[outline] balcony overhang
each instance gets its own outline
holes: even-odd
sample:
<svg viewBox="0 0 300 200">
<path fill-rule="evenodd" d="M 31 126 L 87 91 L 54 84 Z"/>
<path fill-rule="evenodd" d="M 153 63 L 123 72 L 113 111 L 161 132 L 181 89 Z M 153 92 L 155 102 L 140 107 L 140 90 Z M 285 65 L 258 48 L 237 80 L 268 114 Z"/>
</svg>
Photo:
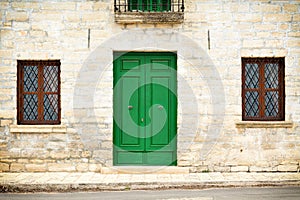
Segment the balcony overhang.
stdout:
<svg viewBox="0 0 300 200">
<path fill-rule="evenodd" d="M 175 24 L 182 23 L 184 20 L 184 13 L 182 12 L 115 12 L 115 22 L 121 24 L 125 24 L 144 23 L 149 24 L 166 23 L 170 23 Z"/>
</svg>

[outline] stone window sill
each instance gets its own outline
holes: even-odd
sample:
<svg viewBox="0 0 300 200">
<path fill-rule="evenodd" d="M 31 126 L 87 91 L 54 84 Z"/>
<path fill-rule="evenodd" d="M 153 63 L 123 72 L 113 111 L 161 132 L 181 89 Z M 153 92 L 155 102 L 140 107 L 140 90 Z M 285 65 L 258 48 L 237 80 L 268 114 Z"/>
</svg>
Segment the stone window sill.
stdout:
<svg viewBox="0 0 300 200">
<path fill-rule="evenodd" d="M 10 132 L 11 133 L 34 133 L 32 134 L 41 133 L 66 133 L 67 129 L 66 125 L 11 125 L 9 126 Z"/>
<path fill-rule="evenodd" d="M 116 12 L 115 15 L 115 22 L 120 24 L 124 24 L 143 23 L 182 23 L 184 20 L 184 13 L 182 12 Z"/>
<path fill-rule="evenodd" d="M 293 128 L 293 122 L 287 121 L 243 121 L 241 122 L 237 122 L 236 124 L 236 128 Z"/>
</svg>

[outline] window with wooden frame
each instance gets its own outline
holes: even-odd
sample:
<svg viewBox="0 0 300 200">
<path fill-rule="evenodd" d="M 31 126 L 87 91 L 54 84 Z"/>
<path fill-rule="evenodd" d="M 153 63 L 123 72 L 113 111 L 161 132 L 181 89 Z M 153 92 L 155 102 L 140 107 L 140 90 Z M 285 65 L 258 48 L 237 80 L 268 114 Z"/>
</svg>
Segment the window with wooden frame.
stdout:
<svg viewBox="0 0 300 200">
<path fill-rule="evenodd" d="M 60 120 L 61 116 L 60 111 L 61 110 L 60 103 L 60 60 L 42 60 L 38 61 L 28 60 L 18 60 L 17 67 L 18 76 L 17 79 L 17 104 L 18 124 L 60 124 Z"/>
<path fill-rule="evenodd" d="M 128 10 L 133 11 L 133 10 L 150 11 L 167 11 L 171 10 L 171 0 L 128 0 Z"/>
<path fill-rule="evenodd" d="M 242 109 L 243 111 L 242 116 L 243 120 L 256 121 L 272 121 L 277 120 L 279 121 L 284 120 L 285 108 L 284 73 L 284 58 L 242 58 Z"/>
<path fill-rule="evenodd" d="M 115 12 L 130 12 L 134 11 L 139 12 L 184 12 L 184 0 L 114 0 L 114 6 Z"/>
</svg>

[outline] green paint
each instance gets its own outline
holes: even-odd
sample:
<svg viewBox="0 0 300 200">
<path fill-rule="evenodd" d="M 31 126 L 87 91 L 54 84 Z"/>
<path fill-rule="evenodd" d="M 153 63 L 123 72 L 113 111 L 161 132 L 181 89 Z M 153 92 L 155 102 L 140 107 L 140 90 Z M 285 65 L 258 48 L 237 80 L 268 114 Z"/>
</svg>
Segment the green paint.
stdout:
<svg viewBox="0 0 300 200">
<path fill-rule="evenodd" d="M 131 11 L 135 10 L 148 11 L 153 11 L 157 12 L 164 11 L 170 11 L 171 9 L 171 4 L 170 0 L 129 0 L 128 5 L 129 7 L 127 8 Z"/>
<path fill-rule="evenodd" d="M 177 165 L 176 153 L 177 137 L 176 139 L 177 125 L 177 86 L 176 69 L 177 55 L 173 53 L 165 52 L 156 53 L 152 52 L 131 52 L 127 53 L 115 52 L 114 55 L 114 132 L 113 138 L 114 146 L 114 165 Z"/>
</svg>

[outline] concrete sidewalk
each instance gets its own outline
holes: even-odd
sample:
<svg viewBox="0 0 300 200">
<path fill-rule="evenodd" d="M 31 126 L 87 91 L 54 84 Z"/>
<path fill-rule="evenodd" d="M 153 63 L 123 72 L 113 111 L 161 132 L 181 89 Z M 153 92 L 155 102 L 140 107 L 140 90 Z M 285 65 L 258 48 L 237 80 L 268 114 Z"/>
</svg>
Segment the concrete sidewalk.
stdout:
<svg viewBox="0 0 300 200">
<path fill-rule="evenodd" d="M 300 173 L 215 173 L 202 173 L 180 174 L 111 174 L 89 173 L 48 172 L 46 173 L 0 173 L 0 192 L 61 192 L 84 191 L 96 191 L 135 190 L 166 189 L 197 189 L 223 187 L 240 187 L 263 186 L 300 186 Z"/>
</svg>

